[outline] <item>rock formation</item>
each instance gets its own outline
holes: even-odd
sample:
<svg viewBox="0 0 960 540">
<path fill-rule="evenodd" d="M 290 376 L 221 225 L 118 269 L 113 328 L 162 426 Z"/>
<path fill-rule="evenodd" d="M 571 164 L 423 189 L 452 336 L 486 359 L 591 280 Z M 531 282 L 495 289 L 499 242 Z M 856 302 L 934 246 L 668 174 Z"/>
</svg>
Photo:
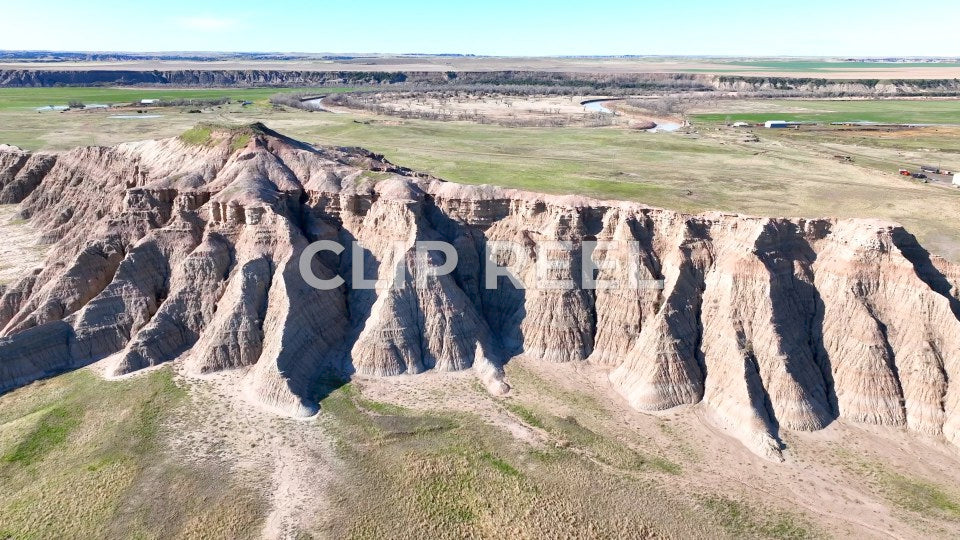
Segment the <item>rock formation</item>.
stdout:
<svg viewBox="0 0 960 540">
<path fill-rule="evenodd" d="M 397 166 L 361 149 L 313 147 L 256 125 L 239 128 L 201 126 L 206 142 L 190 137 L 76 149 L 58 154 L 31 153 L 0 146 L 0 195 L 55 244 L 45 265 L 6 288 L 0 299 L 0 392 L 109 357 L 113 374 L 125 374 L 176 359 L 197 376 L 223 369 L 245 369 L 247 395 L 279 413 L 302 416 L 315 413 L 317 381 L 360 373 L 377 376 L 473 369 L 493 393 L 508 392 L 501 365 L 516 353 L 552 362 L 589 362 L 609 369 L 612 386 L 636 409 L 651 411 L 699 403 L 755 451 L 775 459 L 780 453 L 779 430 L 817 430 L 837 419 L 901 427 L 960 443 L 960 268 L 929 254 L 899 225 L 867 220 L 758 218 L 716 213 L 692 216 L 637 204 L 453 184 Z M 316 240 L 332 240 L 347 247 L 340 255 L 326 250 L 305 261 L 318 279 L 344 278 L 339 287 L 319 289 L 304 281 L 300 256 Z M 417 241 L 445 241 L 455 248 L 458 261 L 454 272 L 441 276 L 426 270 L 444 262 L 438 253 L 417 251 Z M 488 259 L 510 271 L 493 276 Z"/>
</svg>

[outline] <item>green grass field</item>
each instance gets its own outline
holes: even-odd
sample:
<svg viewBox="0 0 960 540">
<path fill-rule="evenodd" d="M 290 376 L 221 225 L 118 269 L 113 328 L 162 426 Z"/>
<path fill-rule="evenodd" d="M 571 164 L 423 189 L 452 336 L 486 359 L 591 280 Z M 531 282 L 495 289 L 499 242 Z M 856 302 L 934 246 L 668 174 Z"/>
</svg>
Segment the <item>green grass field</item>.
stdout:
<svg viewBox="0 0 960 540">
<path fill-rule="evenodd" d="M 207 99 L 228 98 L 234 100 L 262 101 L 277 93 L 288 92 L 312 92 L 310 88 L 237 88 L 193 89 L 103 88 L 79 87 L 58 87 L 54 88 L 0 88 L 0 110 L 9 109 L 25 109 L 36 108 L 52 105 L 65 105 L 71 101 L 79 101 L 88 104 L 122 104 L 138 102 L 142 99 L 176 100 L 181 99 Z M 351 90 L 347 88 L 325 88 L 315 90 L 321 93 L 328 93 Z"/>
<path fill-rule="evenodd" d="M 924 124 L 960 124 L 960 100 L 851 100 L 847 101 L 831 100 L 753 100 L 720 102 L 710 110 L 694 115 L 694 121 L 711 124 L 741 121 L 760 123 L 770 120 L 780 120 L 827 123 L 834 122 L 868 122 Z"/>
<path fill-rule="evenodd" d="M 937 63 L 915 62 L 894 63 L 888 62 L 843 62 L 794 60 L 763 60 L 761 61 L 741 61 L 723 62 L 731 65 L 755 68 L 759 68 L 763 71 L 780 72 L 827 72 L 839 70 L 862 70 L 895 69 L 926 67 L 959 67 L 960 63 Z"/>
</svg>

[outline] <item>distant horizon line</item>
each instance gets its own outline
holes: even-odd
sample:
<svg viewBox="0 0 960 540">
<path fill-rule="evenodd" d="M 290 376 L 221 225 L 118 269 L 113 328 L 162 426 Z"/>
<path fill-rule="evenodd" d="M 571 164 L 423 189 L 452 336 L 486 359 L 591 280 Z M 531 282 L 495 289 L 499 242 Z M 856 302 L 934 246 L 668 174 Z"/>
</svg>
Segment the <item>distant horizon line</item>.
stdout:
<svg viewBox="0 0 960 540">
<path fill-rule="evenodd" d="M 277 55 L 328 58 L 360 58 L 371 57 L 392 58 L 416 58 L 420 57 L 441 58 L 550 58 L 563 59 L 586 58 L 600 59 L 607 58 L 648 58 L 669 59 L 673 58 L 698 59 L 735 59 L 788 60 L 809 59 L 851 61 L 918 60 L 935 62 L 960 61 L 960 56 L 938 55 L 845 55 L 841 54 L 825 55 L 764 55 L 742 54 L 532 54 L 508 55 L 445 52 L 441 53 L 406 52 L 401 53 L 385 52 L 328 52 L 278 51 L 182 50 L 152 50 L 148 51 L 126 50 L 39 49 L 12 49 L 0 48 L 0 54 L 38 53 L 88 55 L 105 55 L 109 54 L 154 56 L 179 55 L 244 56 L 266 56 Z"/>
</svg>

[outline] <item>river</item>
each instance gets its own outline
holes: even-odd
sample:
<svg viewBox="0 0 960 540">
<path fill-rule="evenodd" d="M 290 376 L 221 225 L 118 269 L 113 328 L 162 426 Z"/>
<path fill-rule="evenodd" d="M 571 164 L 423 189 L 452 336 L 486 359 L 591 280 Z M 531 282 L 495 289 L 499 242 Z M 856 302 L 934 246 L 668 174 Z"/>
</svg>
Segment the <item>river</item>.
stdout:
<svg viewBox="0 0 960 540">
<path fill-rule="evenodd" d="M 614 114 L 614 111 L 606 107 L 605 103 L 612 100 L 588 100 L 581 103 L 587 111 L 591 112 L 609 114 Z M 646 131 L 654 133 L 657 132 L 673 132 L 683 127 L 682 124 L 674 122 L 657 122 L 655 127 L 647 130 Z"/>
</svg>

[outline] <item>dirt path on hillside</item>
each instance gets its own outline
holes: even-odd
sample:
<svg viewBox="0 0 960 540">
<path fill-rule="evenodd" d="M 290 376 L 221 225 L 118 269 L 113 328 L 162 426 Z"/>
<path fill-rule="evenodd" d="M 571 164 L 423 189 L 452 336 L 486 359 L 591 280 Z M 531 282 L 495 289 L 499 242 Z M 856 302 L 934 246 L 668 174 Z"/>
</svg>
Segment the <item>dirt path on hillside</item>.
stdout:
<svg viewBox="0 0 960 540">
<path fill-rule="evenodd" d="M 170 442 L 172 454 L 201 463 L 208 460 L 220 461 L 239 474 L 235 476 L 265 495 L 268 509 L 261 536 L 268 539 L 295 538 L 304 531 L 326 529 L 325 524 L 336 517 L 331 515 L 329 497 L 333 490 L 339 464 L 329 435 L 317 418 L 295 419 L 279 417 L 245 400 L 236 388 L 243 384 L 244 370 L 223 372 L 200 379 L 186 376 L 181 371 L 183 363 L 177 361 L 178 383 L 188 388 L 193 405 L 170 431 L 176 434 Z"/>
</svg>

